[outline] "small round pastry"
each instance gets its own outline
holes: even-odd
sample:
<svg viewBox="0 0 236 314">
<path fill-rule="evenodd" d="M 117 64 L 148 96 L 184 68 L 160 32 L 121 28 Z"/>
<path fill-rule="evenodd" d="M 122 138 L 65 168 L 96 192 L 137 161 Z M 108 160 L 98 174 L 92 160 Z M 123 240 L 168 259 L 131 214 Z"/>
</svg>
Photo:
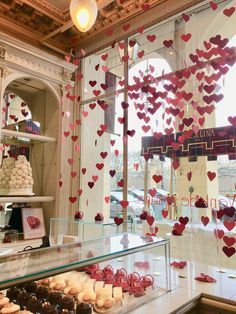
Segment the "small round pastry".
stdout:
<svg viewBox="0 0 236 314">
<path fill-rule="evenodd" d="M 17 297 L 17 296 L 20 292 L 21 291 L 20 288 L 16 287 L 18 286 L 14 286 L 10 288 L 9 288 L 6 293 L 6 296 L 10 299 L 11 303 L 12 301 L 16 301 Z"/>
<path fill-rule="evenodd" d="M 36 289 L 35 293 L 36 297 L 42 300 L 43 300 L 47 299 L 49 292 L 47 288 L 43 286 L 40 286 Z"/>
<path fill-rule="evenodd" d="M 38 286 L 36 282 L 28 282 L 24 285 L 24 289 L 28 292 L 31 293 L 35 293 L 36 290 Z"/>
<path fill-rule="evenodd" d="M 47 301 L 51 303 L 50 304 L 58 306 L 61 304 L 62 296 L 63 295 L 59 292 L 50 292 L 48 295 Z"/>
<path fill-rule="evenodd" d="M 72 311 L 74 310 L 74 300 L 73 298 L 68 296 L 64 296 L 62 299 L 60 308 L 62 309 L 66 309 Z"/>
<path fill-rule="evenodd" d="M 66 287 L 64 290 L 64 294 L 67 295 L 74 297 L 81 291 L 81 287 L 77 286 L 75 288 L 75 286 L 73 287 Z"/>
<path fill-rule="evenodd" d="M 36 313 L 40 312 L 40 311 L 42 307 L 42 300 L 38 299 L 36 298 L 38 297 L 32 296 L 28 301 L 26 305 L 27 310 L 31 311 L 32 313 Z"/>
<path fill-rule="evenodd" d="M 0 295 L 0 310 L 10 302 L 10 299 L 6 297 L 4 297 L 4 294 L 2 298 L 1 296 L 3 295 Z"/>
<path fill-rule="evenodd" d="M 20 306 L 13 303 L 8 303 L 5 307 L 0 310 L 0 314 L 18 314 L 20 310 Z"/>
<path fill-rule="evenodd" d="M 25 307 L 28 301 L 31 296 L 31 294 L 25 290 L 23 290 L 18 294 L 17 299 L 17 304 L 20 305 L 21 309 L 24 309 L 24 305 Z"/>
<path fill-rule="evenodd" d="M 107 298 L 104 302 L 104 303 L 103 307 L 107 309 L 109 309 L 114 306 L 115 302 L 114 298 L 109 298 L 108 300 Z"/>
<path fill-rule="evenodd" d="M 56 306 L 49 304 L 51 303 L 45 302 L 42 306 L 41 311 L 40 309 L 40 314 L 58 314 L 58 310 L 57 310 Z"/>
<path fill-rule="evenodd" d="M 39 283 L 39 285 L 47 287 L 49 287 L 50 284 L 53 280 L 53 278 L 51 277 L 47 278 L 45 278 L 41 280 L 37 283 Z"/>
<path fill-rule="evenodd" d="M 61 291 L 65 289 L 66 288 L 66 284 L 64 280 L 59 280 L 61 281 L 55 281 L 51 282 L 49 288 L 50 286 L 50 289 L 57 291 Z"/>
<path fill-rule="evenodd" d="M 76 314 L 92 314 L 92 306 L 91 304 L 82 302 L 83 303 L 78 304 L 76 308 Z"/>
</svg>

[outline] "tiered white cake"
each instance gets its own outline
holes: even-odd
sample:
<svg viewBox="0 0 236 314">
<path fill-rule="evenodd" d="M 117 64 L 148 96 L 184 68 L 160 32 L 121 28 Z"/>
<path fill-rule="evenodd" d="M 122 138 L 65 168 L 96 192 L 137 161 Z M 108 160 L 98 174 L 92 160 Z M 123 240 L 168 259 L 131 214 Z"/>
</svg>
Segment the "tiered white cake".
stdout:
<svg viewBox="0 0 236 314">
<path fill-rule="evenodd" d="M 30 196 L 34 195 L 33 191 L 32 190 L 33 186 L 32 169 L 30 163 L 29 163 L 24 155 L 19 155 L 16 162 L 15 163 L 15 168 L 13 169 L 10 181 L 10 191 L 8 195 L 10 195 L 15 196 L 13 195 L 22 196 Z"/>
<path fill-rule="evenodd" d="M 2 166 L 0 169 L 0 195 L 6 195 L 9 193 L 10 187 L 10 183 L 11 175 L 15 165 L 15 159 L 10 157 L 8 157 L 3 159 Z"/>
</svg>

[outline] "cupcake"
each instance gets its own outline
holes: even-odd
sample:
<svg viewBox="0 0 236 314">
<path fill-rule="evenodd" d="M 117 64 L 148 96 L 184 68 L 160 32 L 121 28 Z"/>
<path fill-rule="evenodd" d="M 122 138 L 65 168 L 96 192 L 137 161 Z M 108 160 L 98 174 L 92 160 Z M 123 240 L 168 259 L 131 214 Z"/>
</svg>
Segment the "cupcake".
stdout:
<svg viewBox="0 0 236 314">
<path fill-rule="evenodd" d="M 38 287 L 36 282 L 28 282 L 24 285 L 24 289 L 28 292 L 31 293 L 35 293 L 35 292 L 37 288 Z"/>
<path fill-rule="evenodd" d="M 27 310 L 31 311 L 32 313 L 36 313 L 40 312 L 40 311 L 42 307 L 42 300 L 38 299 L 36 298 L 38 297 L 32 296 L 28 301 L 26 305 Z"/>
<path fill-rule="evenodd" d="M 47 299 L 49 292 L 47 288 L 43 286 L 39 286 L 36 290 L 35 293 L 36 297 L 42 300 Z"/>
<path fill-rule="evenodd" d="M 52 305 L 51 304 L 46 302 L 47 303 L 44 303 L 40 311 L 40 314 L 58 314 L 58 310 L 57 310 L 56 306 Z"/>
<path fill-rule="evenodd" d="M 18 294 L 17 299 L 17 304 L 20 305 L 21 309 L 25 309 L 24 308 L 26 305 L 28 301 L 31 296 L 31 294 L 25 290 L 23 290 Z"/>
<path fill-rule="evenodd" d="M 62 299 L 60 308 L 62 309 L 66 309 L 70 311 L 73 311 L 74 309 L 74 302 L 73 298 L 66 296 L 65 295 Z"/>
<path fill-rule="evenodd" d="M 92 308 L 91 304 L 87 303 L 81 303 L 77 305 L 76 310 L 76 314 L 92 314 Z"/>
<path fill-rule="evenodd" d="M 7 305 L 0 310 L 0 314 L 18 314 L 20 310 L 20 306 L 13 303 L 8 303 Z"/>
<path fill-rule="evenodd" d="M 58 306 L 61 304 L 62 298 L 62 294 L 59 292 L 52 292 L 48 294 L 48 296 L 47 301 L 51 303 L 50 304 Z"/>
<path fill-rule="evenodd" d="M 7 290 L 6 295 L 10 300 L 10 301 L 14 302 L 12 301 L 16 301 L 17 297 L 17 296 L 20 292 L 21 291 L 20 288 L 19 288 L 15 286 L 11 287 L 11 288 Z"/>
</svg>

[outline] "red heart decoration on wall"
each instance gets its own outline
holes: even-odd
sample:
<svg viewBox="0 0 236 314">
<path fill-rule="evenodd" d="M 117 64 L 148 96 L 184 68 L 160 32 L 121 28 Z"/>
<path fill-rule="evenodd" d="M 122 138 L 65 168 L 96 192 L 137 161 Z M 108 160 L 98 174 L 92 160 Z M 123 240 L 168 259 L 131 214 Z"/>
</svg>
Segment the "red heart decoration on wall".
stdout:
<svg viewBox="0 0 236 314">
<path fill-rule="evenodd" d="M 154 188 L 150 189 L 149 188 L 149 193 L 153 198 L 156 194 L 157 190 Z"/>
<path fill-rule="evenodd" d="M 90 181 L 89 183 L 88 181 L 88 185 L 91 190 L 94 186 L 94 182 Z"/>
<path fill-rule="evenodd" d="M 110 201 L 110 197 L 109 196 L 105 196 L 105 202 L 108 204 Z"/>
</svg>

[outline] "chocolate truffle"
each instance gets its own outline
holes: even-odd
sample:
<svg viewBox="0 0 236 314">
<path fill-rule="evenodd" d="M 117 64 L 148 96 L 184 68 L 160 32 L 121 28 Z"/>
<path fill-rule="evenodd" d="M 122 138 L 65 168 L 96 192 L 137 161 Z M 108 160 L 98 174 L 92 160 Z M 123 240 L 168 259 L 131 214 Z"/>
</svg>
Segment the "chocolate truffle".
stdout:
<svg viewBox="0 0 236 314">
<path fill-rule="evenodd" d="M 47 297 L 48 302 L 49 302 L 53 305 L 60 305 L 61 303 L 62 298 L 62 294 L 59 292 L 52 292 L 48 294 L 48 299 Z"/>
<path fill-rule="evenodd" d="M 40 312 L 40 311 L 42 307 L 42 301 L 39 299 L 36 298 L 38 297 L 32 296 L 28 301 L 26 305 L 27 310 L 33 313 L 36 313 Z"/>
<path fill-rule="evenodd" d="M 37 288 L 38 287 L 36 282 L 27 282 L 24 287 L 24 288 L 27 292 L 34 293 L 35 293 L 35 292 Z"/>
<path fill-rule="evenodd" d="M 11 301 L 16 301 L 17 297 L 17 296 L 20 292 L 21 291 L 18 287 L 15 286 L 11 287 L 11 288 L 7 290 L 6 295 L 10 300 Z"/>
<path fill-rule="evenodd" d="M 57 310 L 56 306 L 52 305 L 51 304 L 46 302 L 47 303 L 44 303 L 40 311 L 40 314 L 58 314 L 58 310 Z"/>
<path fill-rule="evenodd" d="M 92 305 L 88 303 L 81 303 L 77 305 L 76 310 L 76 314 L 91 314 L 92 312 Z"/>
<path fill-rule="evenodd" d="M 20 305 L 21 309 L 24 309 L 24 305 L 25 307 L 31 295 L 30 293 L 25 290 L 23 290 L 18 294 L 17 299 L 17 304 Z"/>
<path fill-rule="evenodd" d="M 47 288 L 42 286 L 41 286 L 37 288 L 35 292 L 36 297 L 42 300 L 47 299 L 49 292 Z"/>
<path fill-rule="evenodd" d="M 65 295 L 62 299 L 60 308 L 62 309 L 66 309 L 72 311 L 74 308 L 74 302 L 73 298 L 66 296 Z"/>
</svg>

